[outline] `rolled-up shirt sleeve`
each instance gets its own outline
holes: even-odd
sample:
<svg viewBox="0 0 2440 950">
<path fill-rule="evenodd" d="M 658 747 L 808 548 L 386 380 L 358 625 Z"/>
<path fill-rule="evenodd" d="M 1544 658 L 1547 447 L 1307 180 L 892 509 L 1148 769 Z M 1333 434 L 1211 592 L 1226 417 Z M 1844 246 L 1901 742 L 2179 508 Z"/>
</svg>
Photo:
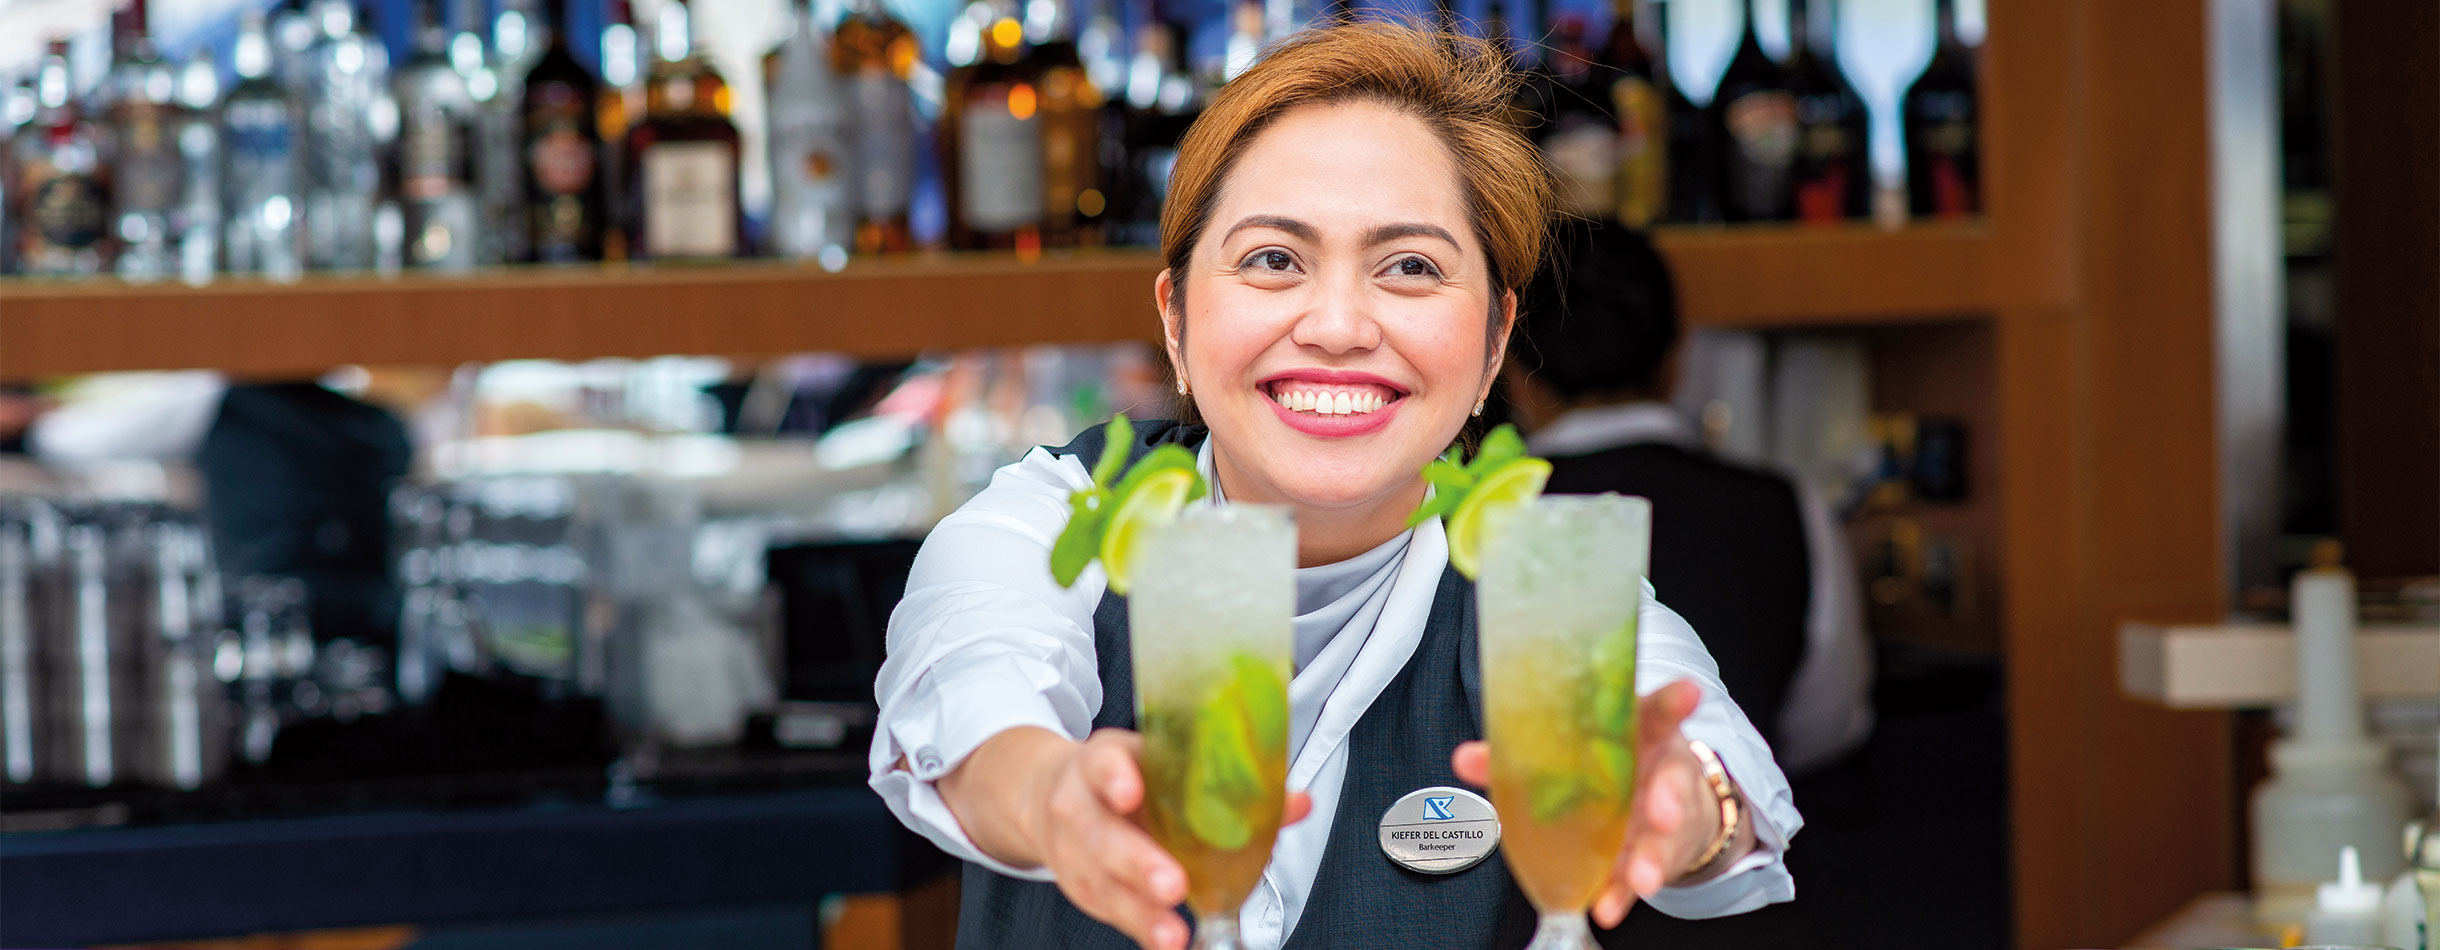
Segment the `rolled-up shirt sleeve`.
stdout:
<svg viewBox="0 0 2440 950">
<path fill-rule="evenodd" d="M 1049 880 L 1046 869 L 1011 867 L 979 851 L 934 786 L 987 739 L 1011 728 L 1031 725 L 1081 739 L 1101 702 L 1091 620 L 1106 583 L 1097 565 L 1070 588 L 1060 588 L 1049 574 L 1048 551 L 1067 521 L 1069 493 L 1090 483 L 1080 462 L 1038 449 L 999 471 L 986 489 L 934 527 L 915 560 L 904 597 L 891 616 L 887 636 L 887 657 L 875 684 L 880 714 L 869 759 L 870 784 L 902 822 L 956 856 L 1022 879 Z"/>
<path fill-rule="evenodd" d="M 1725 691 L 1714 660 L 1686 621 L 1657 600 L 1648 580 L 1639 621 L 1637 691 L 1645 695 L 1678 680 L 1692 680 L 1701 688 L 1702 701 L 1680 727 L 1684 737 L 1710 745 L 1749 803 L 1758 846 L 1722 874 L 1700 884 L 1666 887 L 1647 901 L 1656 909 L 1679 918 L 1708 918 L 1744 913 L 1794 898 L 1794 882 L 1782 859 L 1789 841 L 1803 825 L 1790 788 L 1767 743 Z"/>
</svg>

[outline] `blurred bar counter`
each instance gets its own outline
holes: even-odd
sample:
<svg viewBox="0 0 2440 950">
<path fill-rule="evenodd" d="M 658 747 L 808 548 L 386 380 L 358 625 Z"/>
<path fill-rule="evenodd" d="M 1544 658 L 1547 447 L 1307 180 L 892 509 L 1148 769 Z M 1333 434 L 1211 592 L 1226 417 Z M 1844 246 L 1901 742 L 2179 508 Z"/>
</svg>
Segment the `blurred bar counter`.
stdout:
<svg viewBox="0 0 2440 950">
<path fill-rule="evenodd" d="M 80 946 L 384 925 L 424 926 L 575 919 L 796 904 L 815 922 L 821 902 L 832 895 L 892 894 L 916 889 L 949 869 L 949 858 L 899 825 L 863 785 L 860 755 L 834 752 L 786 755 L 784 766 L 744 763 L 736 757 L 669 765 L 670 781 L 645 785 L 593 782 L 589 793 L 569 773 L 505 776 L 474 782 L 232 787 L 186 809 L 280 815 L 145 823 L 130 816 L 173 812 L 173 802 L 130 802 L 73 810 L 27 811 L 10 801 L 8 830 L 0 833 L 0 877 L 8 881 L 8 911 L 0 917 L 0 946 Z M 455 795 L 457 802 L 418 807 L 394 803 Z"/>
</svg>

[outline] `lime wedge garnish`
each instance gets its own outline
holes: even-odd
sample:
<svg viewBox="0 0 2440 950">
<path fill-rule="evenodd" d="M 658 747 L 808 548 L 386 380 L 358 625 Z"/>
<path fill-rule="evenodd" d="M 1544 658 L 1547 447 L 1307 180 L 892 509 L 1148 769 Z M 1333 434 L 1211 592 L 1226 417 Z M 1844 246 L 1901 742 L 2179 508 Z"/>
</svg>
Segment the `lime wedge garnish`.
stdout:
<svg viewBox="0 0 2440 950">
<path fill-rule="evenodd" d="M 1093 468 L 1090 487 L 1070 492 L 1070 518 L 1051 548 L 1049 564 L 1054 580 L 1062 587 L 1072 586 L 1093 561 L 1102 560 L 1110 572 L 1113 591 L 1125 595 L 1124 567 L 1110 557 L 1113 550 L 1132 551 L 1134 527 L 1148 520 L 1165 520 L 1183 505 L 1207 493 L 1193 452 L 1173 443 L 1157 446 L 1129 467 L 1132 442 L 1110 445 Z M 1118 414 L 1105 430 L 1133 438 L 1126 415 Z M 1131 511 L 1129 537 L 1122 540 L 1114 538 L 1122 511 Z M 1179 472 L 1188 480 L 1183 500 L 1170 501 Z M 1133 507 L 1127 503 L 1141 490 L 1155 482 L 1149 498 Z"/>
<path fill-rule="evenodd" d="M 1138 535 L 1146 525 L 1162 523 L 1172 520 L 1194 494 L 1196 474 L 1192 469 L 1165 469 L 1152 474 L 1125 491 L 1103 529 L 1099 554 L 1108 575 L 1110 590 L 1123 596 L 1129 592 L 1130 569 Z"/>
<path fill-rule="evenodd" d="M 1525 503 L 1539 495 L 1551 472 L 1550 462 L 1535 458 L 1518 456 L 1483 475 L 1450 515 L 1446 529 L 1450 563 L 1462 574 L 1470 579 L 1478 577 L 1485 513 L 1497 508 Z"/>
<path fill-rule="evenodd" d="M 1212 846 L 1224 850 L 1234 850 L 1246 847 L 1252 836 L 1251 824 L 1237 807 L 1198 787 L 1190 786 L 1186 798 L 1184 818 L 1190 832 Z"/>
<path fill-rule="evenodd" d="M 1235 690 L 1254 739 L 1263 744 L 1267 751 L 1278 751 L 1286 743 L 1288 704 L 1286 690 L 1276 667 L 1253 655 L 1241 653 L 1231 658 Z"/>
</svg>

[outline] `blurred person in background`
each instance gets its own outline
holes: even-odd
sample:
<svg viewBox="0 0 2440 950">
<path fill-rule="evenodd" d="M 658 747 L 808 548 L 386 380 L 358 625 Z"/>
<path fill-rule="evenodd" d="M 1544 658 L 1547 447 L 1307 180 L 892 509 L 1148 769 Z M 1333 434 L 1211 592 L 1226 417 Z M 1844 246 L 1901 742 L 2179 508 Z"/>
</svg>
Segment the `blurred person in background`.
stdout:
<svg viewBox="0 0 2440 950">
<path fill-rule="evenodd" d="M 1643 233 L 1614 223 L 1568 219 L 1557 223 L 1545 264 L 1520 295 L 1520 319 L 1504 377 L 1511 416 L 1527 433 L 1530 450 L 1554 464 L 1547 491 L 1561 493 L 1619 492 L 1653 499 L 1655 512 L 1651 581 L 1702 636 L 1718 663 L 1729 692 L 1768 735 L 1781 765 L 1792 777 L 1815 773 L 1859 748 L 1872 731 L 1872 666 L 1855 567 L 1836 525 L 1817 494 L 1782 475 L 1729 462 L 1708 451 L 1695 430 L 1670 403 L 1681 336 L 1674 282 L 1662 256 Z"/>
</svg>

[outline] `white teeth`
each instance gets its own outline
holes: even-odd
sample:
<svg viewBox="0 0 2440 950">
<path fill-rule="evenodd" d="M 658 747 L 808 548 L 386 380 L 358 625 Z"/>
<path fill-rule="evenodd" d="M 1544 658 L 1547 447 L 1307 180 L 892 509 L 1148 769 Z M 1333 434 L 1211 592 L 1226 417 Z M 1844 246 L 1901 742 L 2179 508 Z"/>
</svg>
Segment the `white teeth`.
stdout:
<svg viewBox="0 0 2440 950">
<path fill-rule="evenodd" d="M 1274 392 L 1271 398 L 1281 406 L 1292 411 L 1313 413 L 1319 415 L 1347 415 L 1368 413 L 1381 410 L 1392 400 L 1390 396 L 1376 391 L 1327 390 L 1306 389 L 1283 389 Z"/>
</svg>

